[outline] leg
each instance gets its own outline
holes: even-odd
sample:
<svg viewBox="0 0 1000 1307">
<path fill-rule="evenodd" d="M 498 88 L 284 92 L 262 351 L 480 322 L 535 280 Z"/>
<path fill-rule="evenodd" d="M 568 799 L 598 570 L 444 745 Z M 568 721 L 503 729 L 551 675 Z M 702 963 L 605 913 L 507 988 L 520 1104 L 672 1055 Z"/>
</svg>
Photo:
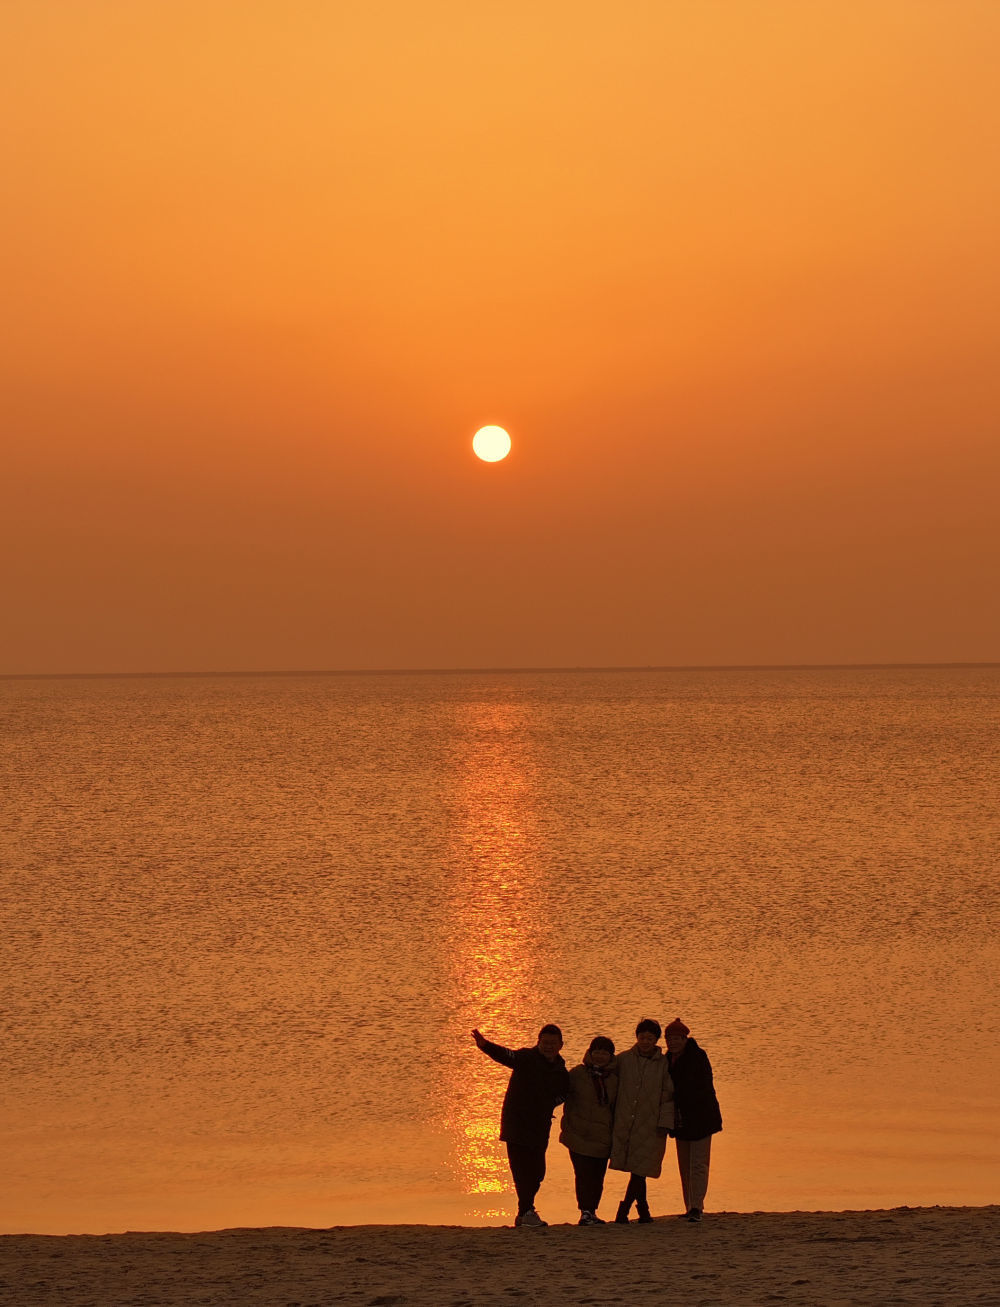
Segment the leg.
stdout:
<svg viewBox="0 0 1000 1307">
<path fill-rule="evenodd" d="M 597 1158 L 571 1153 L 575 1172 L 577 1201 L 580 1210 L 595 1213 L 602 1197 L 604 1179 L 608 1163 L 607 1158 Z"/>
<path fill-rule="evenodd" d="M 708 1190 L 711 1144 L 711 1136 L 688 1143 L 689 1155 L 687 1210 L 700 1213 L 704 1210 L 705 1198 Z"/>
<path fill-rule="evenodd" d="M 527 1171 L 527 1184 L 530 1189 L 530 1200 L 527 1207 L 533 1208 L 535 1199 L 546 1172 L 546 1151 L 544 1146 L 540 1148 L 533 1147 L 528 1150 Z"/>
<path fill-rule="evenodd" d="M 615 1219 L 616 1223 L 625 1224 L 629 1223 L 628 1213 L 635 1199 L 635 1187 L 634 1183 L 638 1177 L 630 1174 L 628 1184 L 623 1198 L 619 1204 Z"/>
<path fill-rule="evenodd" d="M 522 1214 L 533 1209 L 535 1197 L 545 1174 L 545 1149 L 507 1142 L 508 1158 L 518 1202 L 518 1215 Z"/>
<path fill-rule="evenodd" d="M 609 1158 L 593 1159 L 592 1182 L 592 1188 L 591 1195 L 593 1202 L 591 1209 L 595 1214 L 602 1198 L 605 1179 L 609 1162 Z"/>
<path fill-rule="evenodd" d="M 689 1141 L 677 1139 L 676 1144 L 678 1167 L 682 1189 L 684 1212 L 690 1211 L 689 1195 L 690 1191 L 690 1153 L 691 1145 Z"/>
<path fill-rule="evenodd" d="M 646 1192 L 646 1177 L 631 1173 L 624 1197 L 618 1208 L 617 1214 L 615 1219 L 616 1223 L 628 1223 L 628 1213 L 633 1202 L 636 1202 L 640 1223 L 650 1220 Z"/>
<path fill-rule="evenodd" d="M 646 1177 L 632 1174 L 630 1178 L 629 1187 L 626 1194 L 627 1199 L 630 1193 L 635 1201 L 638 1219 L 640 1223 L 649 1223 L 652 1219 L 648 1204 L 646 1184 Z"/>
<path fill-rule="evenodd" d="M 580 1211 L 591 1210 L 589 1202 L 587 1167 L 587 1163 L 591 1160 L 583 1155 L 570 1150 L 570 1158 L 574 1169 L 575 1193 L 578 1207 Z"/>
</svg>

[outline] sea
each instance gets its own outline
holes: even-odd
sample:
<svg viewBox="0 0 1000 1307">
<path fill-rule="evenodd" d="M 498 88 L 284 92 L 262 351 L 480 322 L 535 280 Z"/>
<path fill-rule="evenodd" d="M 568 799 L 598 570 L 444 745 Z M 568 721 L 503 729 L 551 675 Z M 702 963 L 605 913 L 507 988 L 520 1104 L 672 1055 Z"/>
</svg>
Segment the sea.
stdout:
<svg viewBox="0 0 1000 1307">
<path fill-rule="evenodd" d="M 0 917 L 1 1231 L 51 1233 L 396 1223 L 507 1224 L 515 1207 L 497 1124 L 507 1073 L 475 1048 L 473 1028 L 510 1048 L 533 1044 L 542 1023 L 559 1024 L 571 1066 L 598 1032 L 629 1048 L 637 1020 L 682 1017 L 711 1058 L 725 1129 L 714 1141 L 708 1212 L 860 1209 L 1000 1202 L 998 974 L 1000 666 L 906 666 L 50 678 L 0 680 Z M 538 1209 L 549 1222 L 576 1220 L 571 1171 L 556 1119 Z M 654 1216 L 681 1210 L 671 1152 L 649 1193 Z M 603 1207 L 614 1207 L 626 1178 L 610 1172 Z"/>
</svg>

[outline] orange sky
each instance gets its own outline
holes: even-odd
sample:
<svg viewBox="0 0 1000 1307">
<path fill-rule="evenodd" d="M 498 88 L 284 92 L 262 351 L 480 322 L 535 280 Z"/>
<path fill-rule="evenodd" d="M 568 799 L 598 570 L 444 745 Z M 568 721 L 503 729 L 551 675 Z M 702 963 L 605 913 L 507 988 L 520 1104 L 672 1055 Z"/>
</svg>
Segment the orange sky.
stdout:
<svg viewBox="0 0 1000 1307">
<path fill-rule="evenodd" d="M 614 5 L 577 0 L 370 0 L 6 0 L 0 12 L 2 349 L 4 627 L 0 672 L 1000 660 L 998 365 L 1000 270 L 1000 7 L 995 0 L 655 0 Z M 515 450 L 496 467 L 474 461 L 470 436 L 487 421 L 509 428 Z"/>
</svg>

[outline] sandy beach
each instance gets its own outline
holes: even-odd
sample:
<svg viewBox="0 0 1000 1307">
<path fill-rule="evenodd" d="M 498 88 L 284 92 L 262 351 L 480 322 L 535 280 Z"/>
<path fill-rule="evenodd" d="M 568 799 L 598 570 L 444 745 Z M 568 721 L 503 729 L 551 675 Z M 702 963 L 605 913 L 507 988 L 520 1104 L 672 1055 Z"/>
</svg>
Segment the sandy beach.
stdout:
<svg viewBox="0 0 1000 1307">
<path fill-rule="evenodd" d="M 339 1303 L 370 1307 L 457 1307 L 522 1302 L 533 1304 L 682 1303 L 686 1305 L 753 1303 L 826 1304 L 1000 1304 L 1000 1206 L 977 1208 L 911 1208 L 843 1213 L 709 1214 L 700 1226 L 666 1216 L 646 1226 L 588 1228 L 560 1225 L 540 1230 L 420 1226 L 237 1229 L 206 1233 L 128 1233 L 99 1236 L 3 1236 L 0 1240 L 0 1303 L 26 1307 L 165 1307 L 193 1304 L 265 1304 L 286 1307 L 318 1307 Z"/>
</svg>

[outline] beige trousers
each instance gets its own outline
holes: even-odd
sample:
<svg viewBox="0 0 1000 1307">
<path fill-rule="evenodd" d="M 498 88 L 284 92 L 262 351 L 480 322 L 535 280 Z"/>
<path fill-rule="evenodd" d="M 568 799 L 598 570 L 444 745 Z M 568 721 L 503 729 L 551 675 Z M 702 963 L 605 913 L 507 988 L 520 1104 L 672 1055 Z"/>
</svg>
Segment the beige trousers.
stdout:
<svg viewBox="0 0 1000 1307">
<path fill-rule="evenodd" d="M 682 1187 L 685 1212 L 694 1209 L 703 1210 L 708 1187 L 711 1144 L 712 1137 L 708 1136 L 700 1140 L 692 1141 L 676 1140 L 678 1165 Z"/>
</svg>

